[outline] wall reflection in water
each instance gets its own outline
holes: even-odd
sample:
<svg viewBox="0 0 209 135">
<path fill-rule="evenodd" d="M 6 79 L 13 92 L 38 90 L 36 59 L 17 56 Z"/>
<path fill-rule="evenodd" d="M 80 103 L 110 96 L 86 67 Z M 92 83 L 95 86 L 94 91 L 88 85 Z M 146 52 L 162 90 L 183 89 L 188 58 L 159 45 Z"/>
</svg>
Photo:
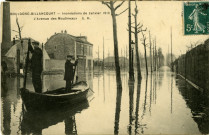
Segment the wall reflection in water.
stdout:
<svg viewBox="0 0 209 135">
<path fill-rule="evenodd" d="M 3 134 L 12 134 L 11 127 L 12 123 L 13 125 L 12 118 L 12 117 L 17 110 L 17 101 L 20 97 L 19 92 L 20 83 L 20 79 L 18 78 L 7 78 L 6 76 L 2 76 L 1 89 L 1 100 L 2 108 L 1 112 L 3 117 L 1 118 L 2 122 L 2 130 Z M 16 90 L 14 92 L 14 89 L 18 89 Z"/>
<path fill-rule="evenodd" d="M 187 83 L 186 82 L 185 80 L 180 77 L 177 76 L 176 78 L 177 82 L 177 85 L 179 89 L 179 91 L 183 97 L 186 102 L 188 108 L 192 109 L 191 110 L 192 115 L 194 120 L 198 125 L 198 127 L 201 133 L 204 134 L 208 134 L 209 132 L 209 98 L 200 91 L 197 90 Z"/>
</svg>

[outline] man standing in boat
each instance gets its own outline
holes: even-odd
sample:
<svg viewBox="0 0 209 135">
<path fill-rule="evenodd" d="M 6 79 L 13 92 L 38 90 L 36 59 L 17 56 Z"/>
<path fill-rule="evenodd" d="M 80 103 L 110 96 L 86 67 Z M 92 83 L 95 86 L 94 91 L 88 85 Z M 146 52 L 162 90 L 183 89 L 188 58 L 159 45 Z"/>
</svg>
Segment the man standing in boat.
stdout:
<svg viewBox="0 0 209 135">
<path fill-rule="evenodd" d="M 40 93 L 42 92 L 42 88 L 41 75 L 43 68 L 42 63 L 42 59 L 43 55 L 42 51 L 39 47 L 39 42 L 35 41 L 31 43 L 33 44 L 32 45 L 35 47 L 33 48 L 30 43 L 29 48 L 29 50 L 32 54 L 31 62 L 32 76 L 32 81 L 35 91 L 36 92 Z"/>
<path fill-rule="evenodd" d="M 74 78 L 75 70 L 74 68 L 73 70 L 73 66 L 76 66 L 78 61 L 76 59 L 75 63 L 71 63 L 73 62 L 71 61 L 73 57 L 72 55 L 67 55 L 67 59 L 65 65 L 65 72 L 64 79 L 66 82 L 66 91 L 70 91 L 72 86 L 72 82 Z"/>
</svg>

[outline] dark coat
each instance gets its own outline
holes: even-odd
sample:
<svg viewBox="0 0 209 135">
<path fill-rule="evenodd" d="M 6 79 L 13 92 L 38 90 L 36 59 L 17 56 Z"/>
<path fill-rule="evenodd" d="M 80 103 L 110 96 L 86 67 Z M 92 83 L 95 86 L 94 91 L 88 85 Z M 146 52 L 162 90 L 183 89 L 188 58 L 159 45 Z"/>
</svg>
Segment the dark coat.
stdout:
<svg viewBox="0 0 209 135">
<path fill-rule="evenodd" d="M 31 68 L 33 73 L 36 73 L 41 74 L 41 73 L 43 69 L 42 60 L 43 54 L 41 49 L 40 48 L 36 48 L 32 50 L 31 49 L 32 54 L 31 63 Z"/>
<path fill-rule="evenodd" d="M 73 66 L 76 66 L 77 64 L 77 60 L 74 65 L 74 63 L 70 63 L 72 62 L 68 60 L 66 60 L 65 67 L 65 71 L 64 80 L 71 80 L 69 81 L 73 80 L 74 74 Z"/>
</svg>

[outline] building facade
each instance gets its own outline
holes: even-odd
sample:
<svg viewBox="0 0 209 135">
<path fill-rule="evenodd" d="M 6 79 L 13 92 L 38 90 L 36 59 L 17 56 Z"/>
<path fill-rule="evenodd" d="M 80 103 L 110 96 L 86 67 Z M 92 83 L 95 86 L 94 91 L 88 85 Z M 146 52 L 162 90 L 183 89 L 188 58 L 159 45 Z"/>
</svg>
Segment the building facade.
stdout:
<svg viewBox="0 0 209 135">
<path fill-rule="evenodd" d="M 82 64 L 85 64 L 86 68 L 92 68 L 93 66 L 93 54 L 92 52 L 93 46 L 94 45 L 87 41 L 87 37 L 85 36 L 78 36 L 78 37 L 68 34 L 66 30 L 60 33 L 56 33 L 50 37 L 47 41 L 45 45 L 45 48 L 50 58 L 50 59 L 61 60 L 65 60 L 67 55 L 72 55 L 76 58 L 82 59 L 82 60 L 86 62 Z"/>
</svg>

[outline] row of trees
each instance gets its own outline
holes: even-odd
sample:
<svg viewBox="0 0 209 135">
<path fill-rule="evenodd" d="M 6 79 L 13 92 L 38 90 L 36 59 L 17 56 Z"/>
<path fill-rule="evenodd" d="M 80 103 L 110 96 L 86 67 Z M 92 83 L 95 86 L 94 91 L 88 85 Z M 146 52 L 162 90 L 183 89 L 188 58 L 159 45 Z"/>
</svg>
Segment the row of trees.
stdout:
<svg viewBox="0 0 209 135">
<path fill-rule="evenodd" d="M 138 9 L 136 1 L 135 2 L 135 9 L 133 14 L 132 15 L 134 18 L 134 26 L 130 25 L 132 24 L 131 19 L 131 4 L 130 0 L 129 0 L 128 7 L 120 13 L 116 13 L 117 9 L 123 5 L 125 1 L 122 1 L 120 4 L 116 5 L 116 1 L 104 1 L 101 3 L 105 5 L 110 9 L 112 18 L 113 26 L 113 30 L 114 48 L 115 66 L 116 76 L 116 80 L 119 87 L 121 87 L 120 67 L 119 64 L 118 47 L 117 28 L 117 24 L 116 17 L 120 15 L 126 11 L 127 10 L 129 10 L 128 16 L 129 20 L 128 22 L 129 40 L 129 80 L 133 81 L 134 79 L 133 57 L 133 53 L 131 51 L 131 43 L 132 45 L 131 33 L 133 33 L 135 37 L 135 49 L 137 68 L 138 73 L 137 76 L 138 80 L 142 80 L 140 63 L 138 43 L 139 45 L 138 34 L 141 33 L 142 37 L 140 40 L 141 41 L 143 46 L 144 46 L 144 54 L 146 69 L 146 73 L 148 76 L 148 72 L 147 53 L 147 48 L 151 49 L 150 50 L 150 58 L 151 72 L 156 71 L 159 67 L 163 65 L 164 61 L 164 57 L 162 53 L 162 49 L 160 47 L 157 52 L 156 42 L 156 38 L 154 39 L 152 44 L 152 42 L 150 32 L 149 33 L 149 43 L 148 45 L 146 34 L 147 30 L 148 29 L 143 27 L 143 24 L 137 22 L 138 14 Z"/>
</svg>

